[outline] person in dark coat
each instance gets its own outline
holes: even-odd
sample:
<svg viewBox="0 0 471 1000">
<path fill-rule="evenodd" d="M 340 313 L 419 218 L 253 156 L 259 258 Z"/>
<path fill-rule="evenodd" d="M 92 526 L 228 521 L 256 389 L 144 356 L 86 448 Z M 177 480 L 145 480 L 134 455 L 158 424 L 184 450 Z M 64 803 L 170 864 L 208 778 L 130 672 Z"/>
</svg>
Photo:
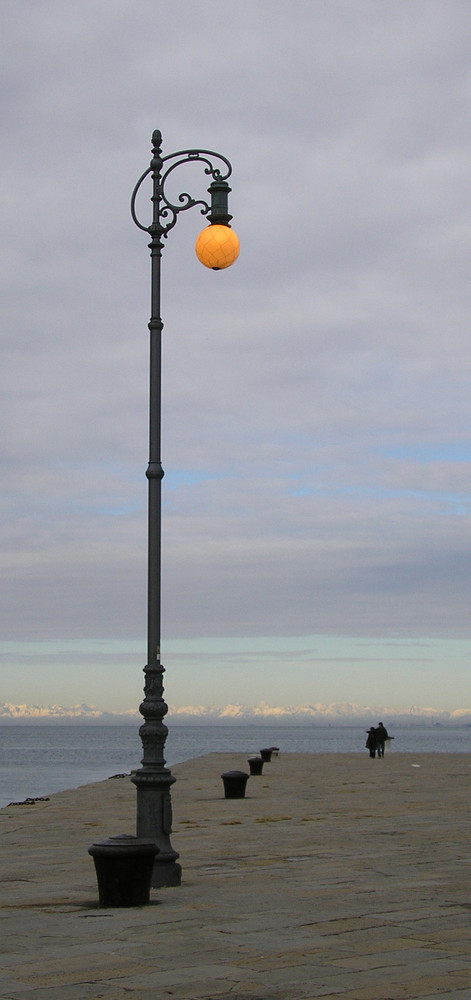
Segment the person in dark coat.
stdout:
<svg viewBox="0 0 471 1000">
<path fill-rule="evenodd" d="M 367 740 L 365 745 L 369 752 L 370 757 L 374 758 L 376 754 L 377 741 L 376 740 L 376 731 L 374 727 L 371 727 L 367 732 Z"/>
<path fill-rule="evenodd" d="M 379 757 L 384 757 L 385 745 L 385 740 L 389 738 L 388 733 L 382 722 L 381 721 L 375 731 L 376 737 L 376 749 Z"/>
</svg>

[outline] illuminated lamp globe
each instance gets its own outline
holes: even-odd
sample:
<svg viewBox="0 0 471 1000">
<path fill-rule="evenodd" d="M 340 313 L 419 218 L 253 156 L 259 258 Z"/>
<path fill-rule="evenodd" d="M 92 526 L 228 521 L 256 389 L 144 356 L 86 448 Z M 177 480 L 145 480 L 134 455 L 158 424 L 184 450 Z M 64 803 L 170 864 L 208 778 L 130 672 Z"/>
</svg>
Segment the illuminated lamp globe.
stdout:
<svg viewBox="0 0 471 1000">
<path fill-rule="evenodd" d="M 200 262 L 208 268 L 215 270 L 223 269 L 232 265 L 239 255 L 239 239 L 233 230 L 228 226 L 214 223 L 205 228 L 199 235 L 195 244 L 195 252 Z"/>
</svg>

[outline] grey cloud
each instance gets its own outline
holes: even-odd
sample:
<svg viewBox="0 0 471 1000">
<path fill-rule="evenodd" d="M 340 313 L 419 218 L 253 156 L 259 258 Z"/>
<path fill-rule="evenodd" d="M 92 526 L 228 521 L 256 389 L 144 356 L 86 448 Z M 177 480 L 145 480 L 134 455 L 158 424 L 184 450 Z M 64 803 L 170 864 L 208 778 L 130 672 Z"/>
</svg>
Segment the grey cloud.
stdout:
<svg viewBox="0 0 471 1000">
<path fill-rule="evenodd" d="M 296 18 L 279 2 L 239 3 L 232 8 L 213 3 L 61 3 L 40 1 L 2 6 L 4 93 L 2 287 L 3 303 L 2 536 L 7 562 L 2 584 L 5 634 L 136 635 L 142 631 L 145 577 L 145 467 L 147 456 L 147 337 L 149 270 L 146 236 L 133 228 L 128 207 L 132 187 L 149 162 L 151 129 L 162 127 L 166 150 L 199 145 L 226 151 L 235 165 L 231 207 L 242 244 L 241 258 L 229 274 L 202 273 L 191 248 L 203 219 L 183 217 L 164 250 L 164 468 L 202 474 L 202 482 L 179 485 L 165 494 L 164 622 L 167 635 L 296 633 L 323 630 L 468 635 L 469 538 L 446 493 L 468 507 L 468 469 L 458 462 L 426 467 L 383 457 L 394 443 L 461 442 L 469 428 L 469 151 L 467 142 L 469 5 L 440 3 L 298 3 Z M 196 170 L 195 186 L 207 184 Z"/>
</svg>

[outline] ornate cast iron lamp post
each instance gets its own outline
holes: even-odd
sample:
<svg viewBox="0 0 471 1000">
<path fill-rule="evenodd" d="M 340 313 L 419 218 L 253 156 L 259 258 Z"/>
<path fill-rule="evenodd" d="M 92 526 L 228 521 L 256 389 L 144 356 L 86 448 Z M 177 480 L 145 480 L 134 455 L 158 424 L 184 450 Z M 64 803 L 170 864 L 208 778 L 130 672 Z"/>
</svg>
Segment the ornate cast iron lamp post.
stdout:
<svg viewBox="0 0 471 1000">
<path fill-rule="evenodd" d="M 189 149 L 162 156 L 160 131 L 155 130 L 152 137 L 152 158 L 149 167 L 138 181 L 131 199 L 132 218 L 139 228 L 150 235 L 151 275 L 149 432 L 149 462 L 146 474 L 148 482 L 148 644 L 143 703 L 139 706 L 144 722 L 140 728 L 143 750 L 142 767 L 132 777 L 137 789 L 137 836 L 154 840 L 159 848 L 154 867 L 152 883 L 153 887 L 179 885 L 181 880 L 181 869 L 170 841 L 172 818 L 170 789 L 175 779 L 165 765 L 164 750 L 168 730 L 163 721 L 168 709 L 163 697 L 163 666 L 160 659 L 161 528 L 161 485 L 164 474 L 160 454 L 161 422 L 161 337 L 163 326 L 161 315 L 161 257 L 165 239 L 176 223 L 179 213 L 197 205 L 201 206 L 201 214 L 209 218 L 209 224 L 199 235 L 195 247 L 198 258 L 206 266 L 217 271 L 230 266 L 238 256 L 239 242 L 229 223 L 232 217 L 228 212 L 229 177 L 233 169 L 225 156 L 206 150 Z M 211 197 L 210 203 L 202 199 L 195 200 L 187 193 L 180 194 L 176 204 L 167 197 L 166 183 L 178 166 L 194 161 L 203 165 L 205 174 L 212 178 L 208 191 Z M 136 197 L 142 183 L 150 174 L 153 182 L 153 216 L 151 225 L 143 226 L 136 216 Z"/>
</svg>

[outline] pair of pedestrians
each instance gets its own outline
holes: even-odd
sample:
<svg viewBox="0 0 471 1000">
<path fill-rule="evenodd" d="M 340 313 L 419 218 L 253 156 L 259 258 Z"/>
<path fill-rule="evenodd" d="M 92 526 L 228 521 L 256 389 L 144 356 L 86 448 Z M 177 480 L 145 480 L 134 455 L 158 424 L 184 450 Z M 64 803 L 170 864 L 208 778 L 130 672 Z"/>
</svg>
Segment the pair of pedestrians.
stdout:
<svg viewBox="0 0 471 1000">
<path fill-rule="evenodd" d="M 367 733 L 366 747 L 369 751 L 369 756 L 374 758 L 377 754 L 378 757 L 384 757 L 385 746 L 385 742 L 388 738 L 388 733 L 382 722 L 380 722 L 377 727 L 371 727 Z"/>
</svg>

